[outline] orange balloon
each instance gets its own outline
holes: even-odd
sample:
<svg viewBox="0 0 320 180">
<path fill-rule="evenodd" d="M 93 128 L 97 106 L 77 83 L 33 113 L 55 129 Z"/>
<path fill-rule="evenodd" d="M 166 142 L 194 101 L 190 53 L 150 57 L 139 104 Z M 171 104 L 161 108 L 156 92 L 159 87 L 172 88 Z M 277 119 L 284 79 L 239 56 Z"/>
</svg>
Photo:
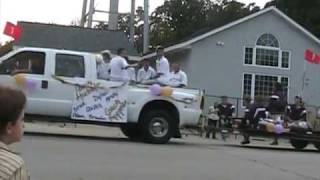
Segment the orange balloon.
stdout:
<svg viewBox="0 0 320 180">
<path fill-rule="evenodd" d="M 21 86 L 25 86 L 26 84 L 26 79 L 25 75 L 21 74 L 17 74 L 16 76 L 15 74 L 15 80 L 17 85 Z"/>
<path fill-rule="evenodd" d="M 162 88 L 161 95 L 166 97 L 170 97 L 172 95 L 173 91 L 173 90 L 170 86 L 166 86 Z"/>
<path fill-rule="evenodd" d="M 266 126 L 267 133 L 268 132 L 275 132 L 275 125 L 272 123 L 268 123 Z"/>
</svg>

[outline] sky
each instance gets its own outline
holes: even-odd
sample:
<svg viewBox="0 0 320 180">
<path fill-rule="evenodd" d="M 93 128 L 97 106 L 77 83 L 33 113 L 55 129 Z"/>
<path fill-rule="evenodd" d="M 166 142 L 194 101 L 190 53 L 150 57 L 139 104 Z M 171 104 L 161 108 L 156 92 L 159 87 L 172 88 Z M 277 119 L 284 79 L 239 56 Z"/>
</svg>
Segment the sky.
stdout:
<svg viewBox="0 0 320 180">
<path fill-rule="evenodd" d="M 15 23 L 18 21 L 26 21 L 48 23 L 52 23 L 68 25 L 74 20 L 79 20 L 81 15 L 82 5 L 83 0 L 0 0 L 0 42 L 3 43 L 11 38 L 2 34 L 5 23 L 9 21 L 10 22 Z M 119 0 L 119 12 L 130 12 L 131 0 Z M 103 10 L 109 10 L 109 0 L 95 0 L 95 5 L 96 9 Z M 157 7 L 163 4 L 164 0 L 149 0 L 150 12 L 151 12 Z M 258 6 L 263 7 L 268 0 L 237 0 L 247 4 L 251 2 L 255 2 Z M 107 15 L 102 13 L 96 13 L 93 19 L 99 20 L 103 20 L 107 19 Z M 136 0 L 136 6 L 143 6 L 144 0 Z"/>
</svg>

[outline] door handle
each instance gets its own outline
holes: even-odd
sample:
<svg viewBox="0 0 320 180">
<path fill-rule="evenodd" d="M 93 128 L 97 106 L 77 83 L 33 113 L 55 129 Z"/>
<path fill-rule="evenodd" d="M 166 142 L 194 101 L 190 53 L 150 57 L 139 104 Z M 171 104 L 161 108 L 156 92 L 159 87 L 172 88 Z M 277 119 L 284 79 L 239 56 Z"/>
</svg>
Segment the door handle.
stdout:
<svg viewBox="0 0 320 180">
<path fill-rule="evenodd" d="M 42 80 L 41 83 L 41 88 L 43 89 L 47 89 L 48 87 L 48 81 L 44 80 Z"/>
</svg>

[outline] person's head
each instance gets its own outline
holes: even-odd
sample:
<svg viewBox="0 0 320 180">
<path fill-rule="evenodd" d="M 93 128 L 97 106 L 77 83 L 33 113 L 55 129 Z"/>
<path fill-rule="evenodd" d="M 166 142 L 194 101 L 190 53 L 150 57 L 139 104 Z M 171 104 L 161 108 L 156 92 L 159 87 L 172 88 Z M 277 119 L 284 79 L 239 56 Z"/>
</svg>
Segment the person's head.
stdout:
<svg viewBox="0 0 320 180">
<path fill-rule="evenodd" d="M 251 101 L 251 97 L 250 96 L 246 96 L 244 99 L 244 105 L 246 106 L 250 105 Z"/>
<path fill-rule="evenodd" d="M 20 141 L 22 137 L 23 133 L 24 115 L 24 111 L 26 103 L 26 97 L 23 92 L 6 87 L 0 87 L 0 140 L 7 144 L 11 144 Z"/>
<path fill-rule="evenodd" d="M 282 90 L 282 84 L 278 82 L 274 82 L 273 87 L 273 94 L 277 94 L 281 92 Z"/>
<path fill-rule="evenodd" d="M 227 104 L 228 102 L 228 97 L 226 96 L 221 96 L 221 103 L 223 104 Z"/>
<path fill-rule="evenodd" d="M 180 71 L 180 64 L 176 63 L 174 63 L 173 65 L 172 63 L 172 68 L 173 72 L 177 73 L 178 72 Z"/>
<path fill-rule="evenodd" d="M 109 51 L 103 51 L 102 54 L 103 61 L 106 63 L 109 63 L 111 58 L 110 53 Z"/>
<path fill-rule="evenodd" d="M 299 96 L 295 96 L 295 104 L 298 105 L 302 105 L 303 103 L 302 98 Z"/>
<path fill-rule="evenodd" d="M 265 101 L 265 98 L 261 96 L 256 96 L 254 100 L 254 103 L 258 105 L 264 105 Z"/>
<path fill-rule="evenodd" d="M 127 58 L 128 57 L 127 50 L 124 48 L 119 48 L 117 51 L 117 55 L 122 56 L 120 57 Z"/>
<path fill-rule="evenodd" d="M 162 46 L 158 46 L 156 50 L 157 57 L 160 58 L 164 56 L 164 48 Z"/>
<path fill-rule="evenodd" d="M 143 60 L 142 65 L 143 63 L 143 67 L 145 70 L 149 70 L 148 69 L 150 65 L 149 61 L 147 60 Z"/>
</svg>

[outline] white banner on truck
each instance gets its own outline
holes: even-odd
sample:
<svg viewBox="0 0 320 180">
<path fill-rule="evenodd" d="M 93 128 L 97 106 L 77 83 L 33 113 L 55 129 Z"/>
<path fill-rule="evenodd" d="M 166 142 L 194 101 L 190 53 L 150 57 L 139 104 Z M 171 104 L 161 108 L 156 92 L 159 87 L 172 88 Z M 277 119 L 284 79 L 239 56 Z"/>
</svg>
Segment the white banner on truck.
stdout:
<svg viewBox="0 0 320 180">
<path fill-rule="evenodd" d="M 123 123 L 127 122 L 127 86 L 120 86 L 116 88 L 99 88 L 85 87 L 75 86 L 76 93 L 75 100 L 74 99 L 72 110 L 71 118 L 77 120 L 83 120 L 104 122 Z"/>
</svg>

